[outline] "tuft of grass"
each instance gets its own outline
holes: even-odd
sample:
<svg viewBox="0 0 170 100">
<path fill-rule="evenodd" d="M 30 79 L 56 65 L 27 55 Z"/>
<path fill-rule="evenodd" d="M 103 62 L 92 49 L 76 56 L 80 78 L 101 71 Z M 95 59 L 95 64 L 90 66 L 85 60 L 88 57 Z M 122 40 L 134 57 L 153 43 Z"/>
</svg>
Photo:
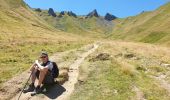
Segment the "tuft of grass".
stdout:
<svg viewBox="0 0 170 100">
<path fill-rule="evenodd" d="M 134 66 L 131 65 L 126 62 L 121 62 L 120 64 L 122 68 L 121 69 L 123 73 L 127 75 L 134 76 L 137 72 L 134 67 Z"/>
</svg>

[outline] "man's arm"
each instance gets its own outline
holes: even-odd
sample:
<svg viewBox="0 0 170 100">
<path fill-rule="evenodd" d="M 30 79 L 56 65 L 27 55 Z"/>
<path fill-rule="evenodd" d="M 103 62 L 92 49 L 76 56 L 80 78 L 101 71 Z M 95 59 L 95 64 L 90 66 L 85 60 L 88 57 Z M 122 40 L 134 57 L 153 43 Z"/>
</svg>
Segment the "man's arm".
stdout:
<svg viewBox="0 0 170 100">
<path fill-rule="evenodd" d="M 41 69 L 44 69 L 44 67 L 39 64 L 38 60 L 35 61 L 35 62 L 37 66 Z"/>
</svg>

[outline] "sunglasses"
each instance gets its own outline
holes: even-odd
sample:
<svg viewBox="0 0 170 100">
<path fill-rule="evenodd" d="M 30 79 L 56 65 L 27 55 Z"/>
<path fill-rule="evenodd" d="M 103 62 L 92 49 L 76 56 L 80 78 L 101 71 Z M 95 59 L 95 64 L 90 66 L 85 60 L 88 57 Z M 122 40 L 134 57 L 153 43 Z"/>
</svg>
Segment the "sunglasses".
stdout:
<svg viewBox="0 0 170 100">
<path fill-rule="evenodd" d="M 41 56 L 43 57 L 39 57 L 42 58 L 46 58 L 46 56 Z"/>
</svg>

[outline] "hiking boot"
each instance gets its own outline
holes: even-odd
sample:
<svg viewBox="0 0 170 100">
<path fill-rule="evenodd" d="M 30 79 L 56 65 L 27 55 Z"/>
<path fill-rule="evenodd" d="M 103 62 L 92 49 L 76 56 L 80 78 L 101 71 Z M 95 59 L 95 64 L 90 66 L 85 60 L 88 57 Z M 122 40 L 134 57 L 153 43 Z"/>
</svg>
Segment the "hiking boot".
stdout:
<svg viewBox="0 0 170 100">
<path fill-rule="evenodd" d="M 31 84 L 30 84 L 27 88 L 23 90 L 23 93 L 32 92 L 34 91 L 35 87 L 33 83 Z"/>
<path fill-rule="evenodd" d="M 42 92 L 42 88 L 41 90 L 40 86 L 37 86 L 34 91 L 35 92 L 31 93 L 31 96 L 33 96 Z"/>
</svg>

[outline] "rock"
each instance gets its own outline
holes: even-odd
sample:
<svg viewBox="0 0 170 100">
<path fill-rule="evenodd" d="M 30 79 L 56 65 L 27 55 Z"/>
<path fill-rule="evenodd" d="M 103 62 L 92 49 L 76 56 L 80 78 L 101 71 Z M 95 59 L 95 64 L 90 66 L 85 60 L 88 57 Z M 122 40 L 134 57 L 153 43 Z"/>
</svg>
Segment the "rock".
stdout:
<svg viewBox="0 0 170 100">
<path fill-rule="evenodd" d="M 96 61 L 103 60 L 101 61 L 109 60 L 111 58 L 109 54 L 107 53 L 101 53 L 99 54 L 95 57 L 94 57 L 88 61 Z"/>
<path fill-rule="evenodd" d="M 77 18 L 77 15 L 71 11 L 66 12 L 68 11 L 61 11 L 58 17 L 63 17 L 65 15 L 71 16 Z"/>
<path fill-rule="evenodd" d="M 87 15 L 86 18 L 95 17 L 99 17 L 97 10 L 96 9 L 94 10 Z"/>
<path fill-rule="evenodd" d="M 49 8 L 48 13 L 50 16 L 56 17 L 56 15 L 53 9 L 51 8 Z"/>
<path fill-rule="evenodd" d="M 58 17 L 62 17 L 68 13 L 65 11 L 61 11 Z"/>
<path fill-rule="evenodd" d="M 67 14 L 70 16 L 77 18 L 77 15 L 71 11 L 70 10 Z"/>
<path fill-rule="evenodd" d="M 104 19 L 108 21 L 111 21 L 117 18 L 117 17 L 109 13 L 106 14 Z"/>
<path fill-rule="evenodd" d="M 39 12 L 43 11 L 39 8 L 35 9 L 35 11 Z"/>
<path fill-rule="evenodd" d="M 170 64 L 161 64 L 161 66 L 166 67 L 170 67 Z"/>
<path fill-rule="evenodd" d="M 126 53 L 125 55 L 124 53 L 124 58 L 130 58 L 137 57 L 132 53 Z"/>
</svg>

